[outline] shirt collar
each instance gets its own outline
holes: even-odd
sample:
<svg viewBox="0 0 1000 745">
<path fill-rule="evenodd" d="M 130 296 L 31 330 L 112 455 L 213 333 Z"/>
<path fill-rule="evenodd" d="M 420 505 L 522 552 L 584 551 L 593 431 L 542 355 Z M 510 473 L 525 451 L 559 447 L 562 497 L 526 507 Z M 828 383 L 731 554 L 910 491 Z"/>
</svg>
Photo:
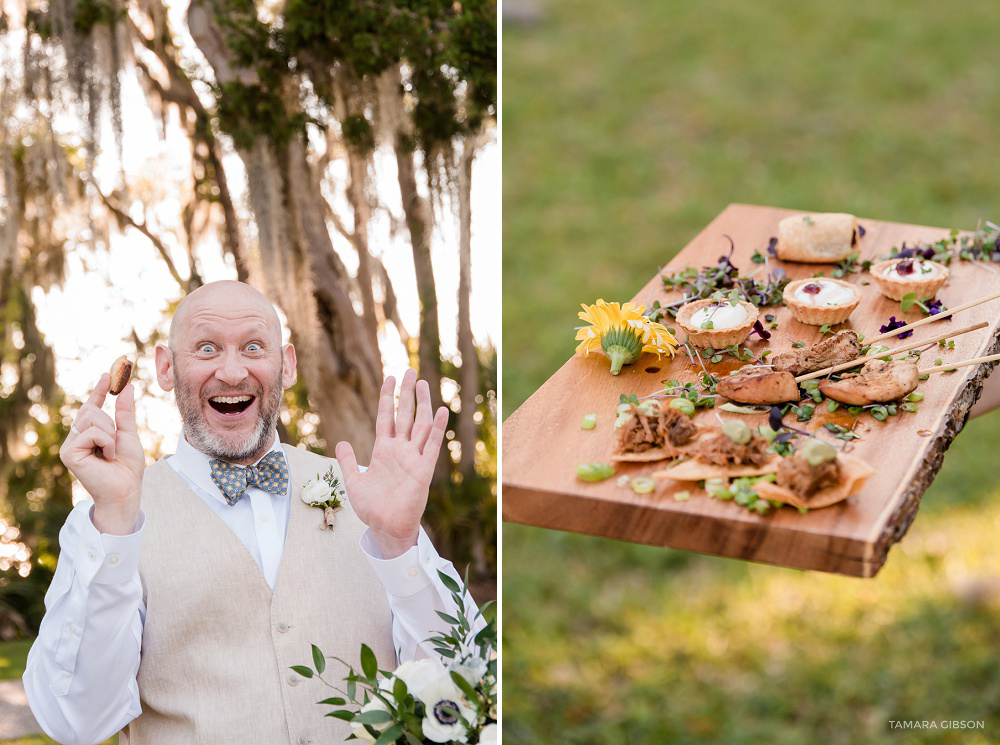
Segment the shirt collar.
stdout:
<svg viewBox="0 0 1000 745">
<path fill-rule="evenodd" d="M 182 433 L 178 441 L 175 454 L 170 456 L 171 464 L 175 469 L 203 491 L 209 494 L 214 498 L 225 503 L 225 499 L 211 477 L 211 457 L 193 447 Z M 277 451 L 282 452 L 281 444 L 276 432 L 272 435 L 272 443 L 267 453 L 261 456 L 261 459 L 271 452 Z"/>
</svg>

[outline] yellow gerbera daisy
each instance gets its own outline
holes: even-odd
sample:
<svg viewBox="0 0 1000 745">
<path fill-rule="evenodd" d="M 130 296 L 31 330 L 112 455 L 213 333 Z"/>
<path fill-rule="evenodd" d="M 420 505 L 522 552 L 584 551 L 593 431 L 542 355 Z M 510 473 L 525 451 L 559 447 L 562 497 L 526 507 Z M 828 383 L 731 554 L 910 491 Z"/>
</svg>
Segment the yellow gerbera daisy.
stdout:
<svg viewBox="0 0 1000 745">
<path fill-rule="evenodd" d="M 665 353 L 673 356 L 679 343 L 663 325 L 651 321 L 642 314 L 646 308 L 631 302 L 620 305 L 616 302 L 608 304 L 600 298 L 594 306 L 582 305 L 583 311 L 577 315 L 591 325 L 578 330 L 576 340 L 580 341 L 575 353 L 587 356 L 593 351 L 602 351 L 611 361 L 611 372 L 615 375 L 619 374 L 622 365 L 634 363 L 642 352 L 655 353 L 658 357 Z"/>
</svg>

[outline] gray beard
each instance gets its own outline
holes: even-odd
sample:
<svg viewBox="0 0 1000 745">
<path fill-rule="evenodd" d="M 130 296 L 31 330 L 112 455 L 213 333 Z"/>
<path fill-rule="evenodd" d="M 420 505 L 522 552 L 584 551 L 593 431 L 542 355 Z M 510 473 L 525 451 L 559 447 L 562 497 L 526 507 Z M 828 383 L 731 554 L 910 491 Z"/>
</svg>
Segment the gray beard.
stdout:
<svg viewBox="0 0 1000 745">
<path fill-rule="evenodd" d="M 260 397 L 260 413 L 253 431 L 240 439 L 216 433 L 209 428 L 200 408 L 200 399 L 178 377 L 174 365 L 174 397 L 182 420 L 185 439 L 195 448 L 210 457 L 233 462 L 251 460 L 262 454 L 269 447 L 272 434 L 275 430 L 279 413 L 282 393 L 280 370 L 273 383 L 273 391 L 269 398 Z"/>
</svg>

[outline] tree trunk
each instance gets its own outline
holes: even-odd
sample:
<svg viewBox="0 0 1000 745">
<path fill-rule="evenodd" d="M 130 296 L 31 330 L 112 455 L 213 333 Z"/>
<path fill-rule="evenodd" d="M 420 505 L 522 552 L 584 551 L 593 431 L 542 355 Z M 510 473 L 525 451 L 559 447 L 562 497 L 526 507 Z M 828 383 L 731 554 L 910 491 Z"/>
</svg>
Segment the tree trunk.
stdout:
<svg viewBox="0 0 1000 745">
<path fill-rule="evenodd" d="M 476 399 L 479 394 L 478 369 L 478 358 L 471 325 L 471 180 L 472 166 L 478 144 L 478 136 L 471 135 L 464 138 L 460 164 L 458 189 L 460 234 L 459 238 L 458 349 L 462 359 L 459 378 L 461 409 L 457 419 L 456 434 L 461 447 L 461 459 L 458 470 L 464 478 L 473 478 L 475 474 L 475 458 L 479 430 L 474 418 L 478 407 Z"/>
<path fill-rule="evenodd" d="M 309 167 L 305 146 L 298 136 L 280 147 L 271 138 L 261 135 L 251 151 L 237 150 L 246 168 L 259 239 L 260 268 L 256 268 L 271 299 L 282 308 L 297 344 L 299 366 L 319 418 L 328 453 L 341 439 L 353 444 L 360 462 L 366 462 L 374 442 L 374 425 L 382 374 L 377 353 L 354 310 L 348 293 L 349 279 L 334 251 L 325 220 L 325 206 L 318 179 Z M 213 69 L 219 84 L 237 81 L 250 86 L 258 83 L 254 70 L 237 66 L 224 41 L 224 36 L 215 19 L 222 10 L 211 0 L 193 0 L 189 7 L 188 22 L 191 35 Z M 297 107 L 297 83 L 289 71 L 284 99 L 286 107 Z"/>
<path fill-rule="evenodd" d="M 436 289 L 431 258 L 431 227 L 429 205 L 418 193 L 413 153 L 405 135 L 398 134 L 394 147 L 404 214 L 411 242 L 419 301 L 420 323 L 418 338 L 418 357 L 420 377 L 428 382 L 432 403 L 435 409 L 442 403 L 441 380 L 440 337 Z M 447 483 L 450 478 L 450 454 L 446 443 L 437 462 L 432 484 L 439 485 Z"/>
</svg>

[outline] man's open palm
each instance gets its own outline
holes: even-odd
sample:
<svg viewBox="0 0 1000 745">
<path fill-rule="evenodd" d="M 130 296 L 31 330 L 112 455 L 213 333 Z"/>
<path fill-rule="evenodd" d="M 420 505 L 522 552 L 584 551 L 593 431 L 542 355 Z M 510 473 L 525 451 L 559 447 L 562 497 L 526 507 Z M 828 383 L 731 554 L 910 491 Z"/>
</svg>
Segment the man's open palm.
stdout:
<svg viewBox="0 0 1000 745">
<path fill-rule="evenodd" d="M 369 466 L 366 471 L 360 473 L 352 446 L 345 442 L 338 443 L 335 451 L 343 473 L 348 497 L 355 512 L 361 520 L 371 528 L 385 558 L 394 558 L 416 544 L 421 519 L 426 505 L 430 483 L 444 437 L 448 418 L 447 408 L 441 406 L 432 417 L 429 387 L 425 380 L 416 381 L 416 372 L 410 368 L 403 377 L 398 408 L 394 415 L 394 378 L 388 377 L 382 386 L 376 423 L 376 438 Z M 414 411 L 414 391 L 417 405 Z"/>
</svg>

